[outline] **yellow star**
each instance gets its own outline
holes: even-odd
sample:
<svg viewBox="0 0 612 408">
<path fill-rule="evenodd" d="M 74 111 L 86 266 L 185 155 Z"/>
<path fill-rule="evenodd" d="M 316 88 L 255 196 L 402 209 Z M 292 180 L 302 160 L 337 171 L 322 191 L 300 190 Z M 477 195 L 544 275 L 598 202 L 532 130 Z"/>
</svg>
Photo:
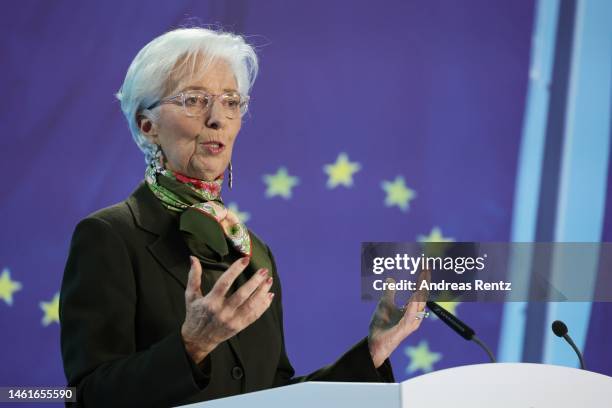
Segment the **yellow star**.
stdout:
<svg viewBox="0 0 612 408">
<path fill-rule="evenodd" d="M 331 189 L 339 185 L 343 185 L 350 188 L 353 184 L 353 174 L 361 169 L 361 165 L 357 162 L 350 162 L 346 153 L 340 153 L 337 158 L 335 163 L 324 165 L 324 171 L 329 177 L 327 183 L 327 187 Z"/>
<path fill-rule="evenodd" d="M 59 293 L 56 293 L 53 298 L 50 302 L 46 302 L 42 301 L 39 304 L 44 313 L 42 320 L 42 325 L 47 326 L 53 322 L 59 323 Z"/>
<path fill-rule="evenodd" d="M 7 305 L 11 306 L 13 302 L 13 293 L 22 289 L 22 283 L 12 280 L 10 276 L 10 271 L 8 268 L 4 268 L 0 277 L 0 299 L 4 300 Z"/>
<path fill-rule="evenodd" d="M 429 234 L 430 235 L 419 235 L 418 237 L 418 241 L 421 242 L 452 242 L 456 241 L 452 238 L 448 237 L 444 237 L 439 227 L 434 227 Z"/>
<path fill-rule="evenodd" d="M 416 197 L 416 192 L 410 188 L 406 187 L 404 178 L 400 176 L 397 176 L 394 181 L 382 181 L 381 186 L 386 193 L 385 204 L 387 206 L 397 205 L 402 211 L 406 211 L 409 206 L 409 201 Z"/>
<path fill-rule="evenodd" d="M 292 191 L 290 190 L 296 185 L 300 183 L 298 177 L 292 176 L 289 175 L 285 167 L 280 167 L 277 171 L 277 173 L 272 175 L 267 174 L 262 177 L 267 186 L 266 195 L 268 197 L 280 196 L 286 199 L 291 198 Z"/>
<path fill-rule="evenodd" d="M 425 251 L 428 256 L 443 256 L 449 244 L 443 244 L 445 243 L 454 242 L 454 239 L 449 237 L 444 237 L 439 227 L 434 227 L 428 235 L 419 235 L 417 239 L 420 242 L 425 243 L 424 247 Z M 431 244 L 433 245 L 426 245 Z"/>
<path fill-rule="evenodd" d="M 243 212 L 239 211 L 237 204 L 233 202 L 232 202 L 226 207 L 235 213 L 238 217 L 242 223 L 246 223 L 250 218 L 250 213 L 246 212 Z"/>
<path fill-rule="evenodd" d="M 425 373 L 433 370 L 433 365 L 443 357 L 441 353 L 430 352 L 427 341 L 422 340 L 417 347 L 407 346 L 403 352 L 410 358 L 410 365 L 406 367 L 406 372 L 410 374 L 416 372 L 417 370 L 421 370 Z"/>
</svg>

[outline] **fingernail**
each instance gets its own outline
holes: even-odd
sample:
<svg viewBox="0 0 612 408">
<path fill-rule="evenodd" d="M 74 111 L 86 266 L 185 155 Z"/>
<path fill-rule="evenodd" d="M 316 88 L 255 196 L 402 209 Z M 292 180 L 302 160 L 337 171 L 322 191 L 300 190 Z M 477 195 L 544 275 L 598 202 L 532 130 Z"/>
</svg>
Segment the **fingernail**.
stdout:
<svg viewBox="0 0 612 408">
<path fill-rule="evenodd" d="M 268 296 L 271 301 L 274 297 L 276 295 L 272 292 L 271 291 L 268 295 Z"/>
<path fill-rule="evenodd" d="M 274 278 L 270 277 L 266 280 L 266 284 L 271 284 L 273 280 L 273 279 Z"/>
<path fill-rule="evenodd" d="M 250 258 L 249 257 L 245 257 L 242 259 L 242 263 L 245 265 L 249 265 L 248 264 L 250 260 Z"/>
<path fill-rule="evenodd" d="M 264 268 L 260 270 L 259 273 L 262 276 L 266 276 L 268 272 L 269 271 L 265 268 Z"/>
</svg>

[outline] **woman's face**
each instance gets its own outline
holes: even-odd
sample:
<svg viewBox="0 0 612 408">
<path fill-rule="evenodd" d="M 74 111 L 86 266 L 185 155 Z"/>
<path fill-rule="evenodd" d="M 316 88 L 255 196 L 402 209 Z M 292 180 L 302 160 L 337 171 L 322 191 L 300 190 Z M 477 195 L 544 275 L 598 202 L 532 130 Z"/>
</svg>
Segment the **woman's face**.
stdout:
<svg viewBox="0 0 612 408">
<path fill-rule="evenodd" d="M 166 159 L 166 167 L 190 177 L 206 180 L 214 180 L 224 172 L 231 158 L 233 145 L 241 126 L 241 119 L 240 115 L 232 119 L 227 118 L 223 111 L 221 103 L 217 98 L 209 110 L 199 117 L 186 116 L 182 103 L 167 103 L 160 105 L 158 120 L 147 125 L 148 119 L 141 120 L 140 125 L 141 130 L 150 141 L 161 146 Z M 218 95 L 233 91 L 237 92 L 237 82 L 229 65 L 225 60 L 217 59 L 208 65 L 203 75 L 191 79 L 179 80 L 176 89 L 168 96 L 172 96 L 187 90 L 194 89 L 202 90 L 210 94 Z"/>
</svg>

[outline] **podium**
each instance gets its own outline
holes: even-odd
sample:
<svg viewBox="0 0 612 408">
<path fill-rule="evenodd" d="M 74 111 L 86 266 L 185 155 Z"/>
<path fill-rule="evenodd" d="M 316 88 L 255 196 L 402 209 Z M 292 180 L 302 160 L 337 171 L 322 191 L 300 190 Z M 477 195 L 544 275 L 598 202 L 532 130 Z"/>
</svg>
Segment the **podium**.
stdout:
<svg viewBox="0 0 612 408">
<path fill-rule="evenodd" d="M 190 408 L 274 408 L 278 407 L 301 408 L 329 408 L 333 407 L 370 408 L 450 407 L 455 408 L 491 407 L 502 408 L 532 407 L 536 408 L 585 407 L 597 407 L 608 406 L 612 400 L 612 377 L 588 371 L 560 366 L 524 363 L 498 363 L 464 366 L 442 370 L 419 376 L 398 384 L 373 383 L 307 382 L 200 403 L 185 405 Z"/>
</svg>

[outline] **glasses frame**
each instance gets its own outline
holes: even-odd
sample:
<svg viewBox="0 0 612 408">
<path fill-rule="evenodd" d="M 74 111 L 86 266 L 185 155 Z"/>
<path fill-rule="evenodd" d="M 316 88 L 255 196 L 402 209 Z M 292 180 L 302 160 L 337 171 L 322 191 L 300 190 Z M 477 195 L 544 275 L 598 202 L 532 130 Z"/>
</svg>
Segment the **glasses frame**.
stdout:
<svg viewBox="0 0 612 408">
<path fill-rule="evenodd" d="M 220 98 L 230 95 L 239 95 L 240 98 L 239 115 L 235 116 L 224 115 L 229 119 L 235 119 L 244 115 L 247 111 L 250 98 L 248 95 L 244 95 L 238 92 L 228 92 L 221 94 L 213 94 L 200 90 L 186 90 L 175 95 L 163 98 L 149 106 L 147 110 L 153 109 L 163 104 L 168 104 L 170 103 L 177 104 L 179 101 L 183 108 L 185 115 L 189 117 L 196 117 L 201 116 L 210 111 L 214 103 Z M 201 114 L 197 115 L 191 114 L 188 111 L 185 102 L 185 96 L 190 93 L 197 93 L 205 97 L 209 97 L 211 102 L 208 107 L 203 110 Z"/>
</svg>

